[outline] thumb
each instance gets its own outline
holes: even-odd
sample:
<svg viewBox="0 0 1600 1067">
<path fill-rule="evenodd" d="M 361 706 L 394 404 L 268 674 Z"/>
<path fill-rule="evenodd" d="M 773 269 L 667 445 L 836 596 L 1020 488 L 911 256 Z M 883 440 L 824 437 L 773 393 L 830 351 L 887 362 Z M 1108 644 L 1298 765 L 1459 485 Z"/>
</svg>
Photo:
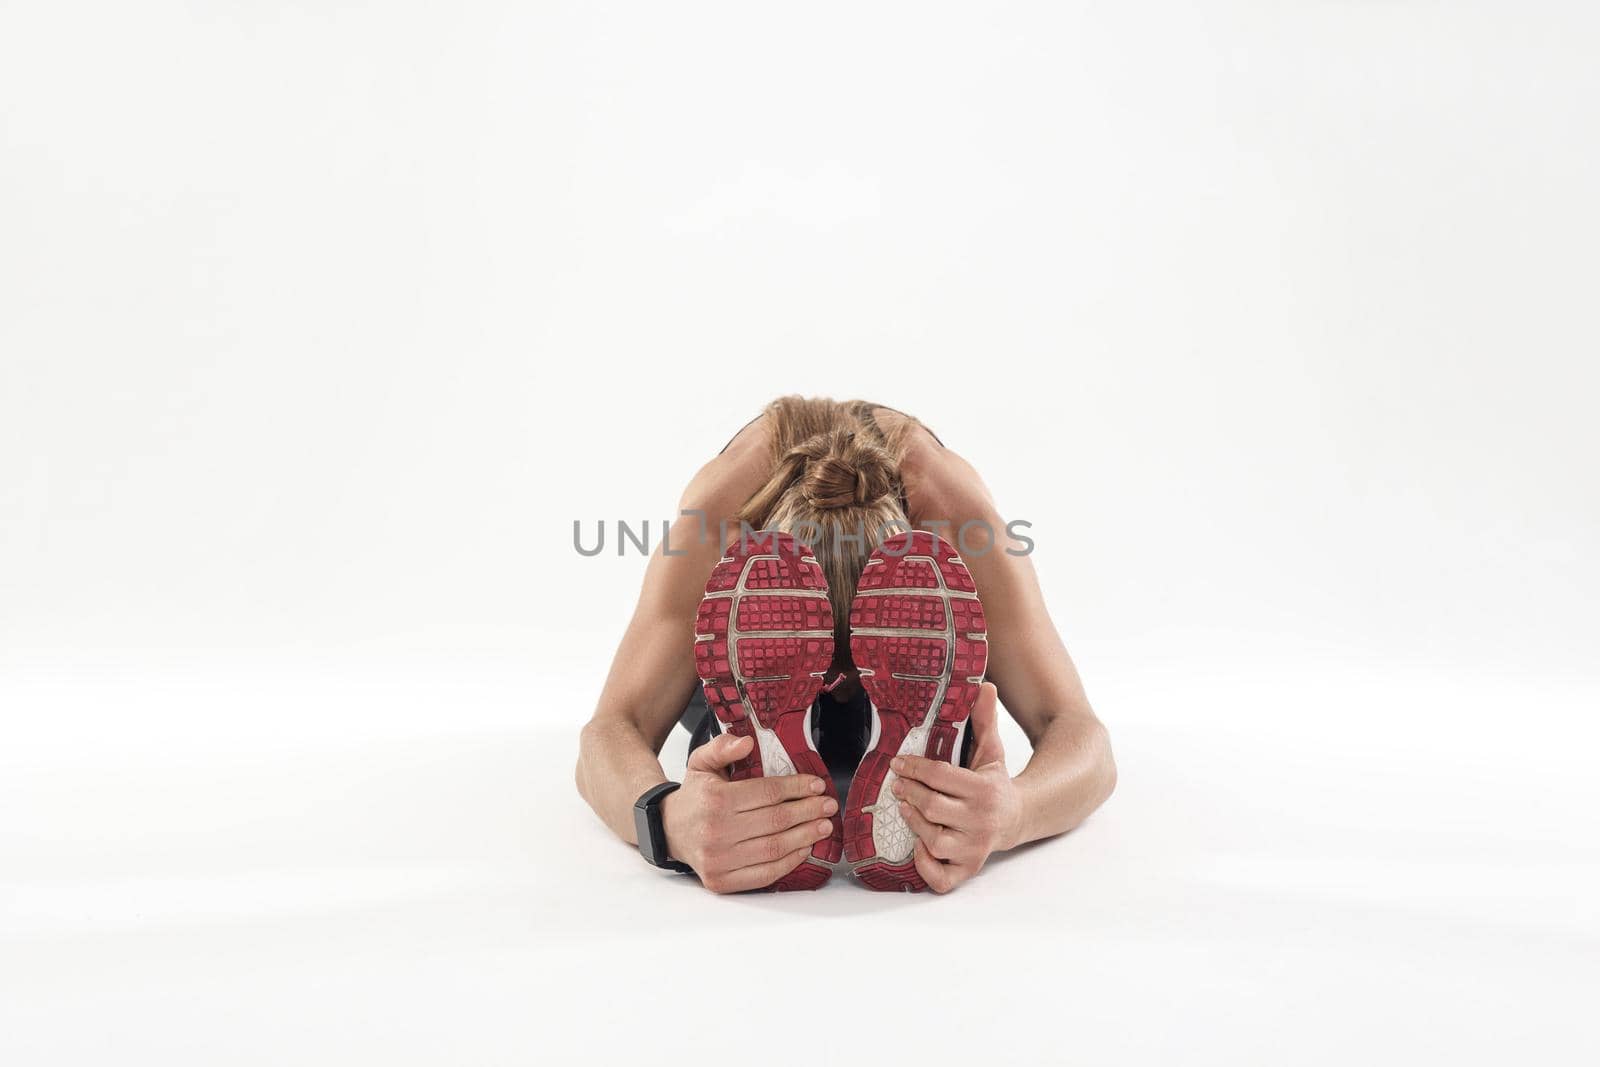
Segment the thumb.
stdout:
<svg viewBox="0 0 1600 1067">
<path fill-rule="evenodd" d="M 996 687 L 991 683 L 986 682 L 981 685 L 980 692 L 972 712 L 970 729 L 973 735 L 973 745 L 969 766 L 974 769 L 998 762 L 1005 766 L 1005 753 L 999 734 L 997 716 L 998 697 Z"/>
<path fill-rule="evenodd" d="M 754 743 L 752 738 L 725 733 L 718 736 L 693 751 L 687 760 L 687 770 L 691 772 L 711 773 L 721 776 L 724 768 L 749 754 Z"/>
</svg>

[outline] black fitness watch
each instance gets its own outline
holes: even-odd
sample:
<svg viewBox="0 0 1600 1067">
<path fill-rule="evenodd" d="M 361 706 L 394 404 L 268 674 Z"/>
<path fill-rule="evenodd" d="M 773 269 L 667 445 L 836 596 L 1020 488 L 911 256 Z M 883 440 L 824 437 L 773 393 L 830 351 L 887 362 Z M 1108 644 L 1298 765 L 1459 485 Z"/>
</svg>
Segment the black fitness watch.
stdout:
<svg viewBox="0 0 1600 1067">
<path fill-rule="evenodd" d="M 693 873 L 689 865 L 669 859 L 663 823 L 661 805 L 663 798 L 681 786 L 678 782 L 665 782 L 651 788 L 639 797 L 634 806 L 634 821 L 639 851 L 648 862 L 657 867 L 684 873 Z"/>
</svg>

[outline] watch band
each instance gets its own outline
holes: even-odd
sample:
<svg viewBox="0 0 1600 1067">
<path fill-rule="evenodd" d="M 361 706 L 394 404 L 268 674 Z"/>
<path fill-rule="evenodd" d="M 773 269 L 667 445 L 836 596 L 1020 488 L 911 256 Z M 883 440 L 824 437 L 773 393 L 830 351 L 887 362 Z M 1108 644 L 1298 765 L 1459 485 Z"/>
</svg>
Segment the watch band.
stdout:
<svg viewBox="0 0 1600 1067">
<path fill-rule="evenodd" d="M 639 851 L 646 861 L 657 867 L 684 873 L 692 873 L 692 867 L 669 858 L 661 810 L 661 803 L 664 797 L 680 787 L 680 782 L 664 782 L 652 787 L 639 797 L 634 806 L 634 819 Z"/>
</svg>

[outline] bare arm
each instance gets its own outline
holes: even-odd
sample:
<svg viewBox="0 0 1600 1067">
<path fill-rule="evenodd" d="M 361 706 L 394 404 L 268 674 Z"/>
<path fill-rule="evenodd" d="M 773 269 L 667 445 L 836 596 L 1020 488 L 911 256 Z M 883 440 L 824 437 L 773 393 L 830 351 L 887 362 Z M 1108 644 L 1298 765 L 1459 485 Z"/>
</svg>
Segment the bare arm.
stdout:
<svg viewBox="0 0 1600 1067">
<path fill-rule="evenodd" d="M 1022 728 L 1034 750 L 1025 768 L 1013 779 L 1015 810 L 997 830 L 993 845 L 998 850 L 1072 830 L 1107 799 L 1115 786 L 1116 772 L 1107 732 L 1092 710 L 1075 667 L 1046 608 L 1033 564 L 1027 556 L 1008 555 L 1003 519 L 976 471 L 956 454 L 933 444 L 930 438 L 913 447 L 902 468 L 916 521 L 949 520 L 952 525 L 936 532 L 953 540 L 962 523 L 978 518 L 995 530 L 998 542 L 982 552 L 983 534 L 977 526 L 970 531 L 963 555 L 984 604 L 988 628 L 988 676 L 997 687 L 999 700 Z"/>
<path fill-rule="evenodd" d="M 656 757 L 690 696 L 695 680 L 692 659 L 684 652 L 687 642 L 682 621 L 658 605 L 645 604 L 652 577 L 646 576 L 646 591 L 620 644 L 595 715 L 582 731 L 576 777 L 579 793 L 603 821 L 625 841 L 636 843 L 632 812 L 633 802 L 650 787 L 668 779 Z M 649 565 L 655 571 L 659 559 Z"/>
<path fill-rule="evenodd" d="M 647 789 L 668 779 L 656 757 L 698 683 L 693 662 L 694 619 L 706 579 L 721 555 L 718 526 L 731 517 L 760 482 L 766 447 L 765 428 L 754 424 L 692 478 L 681 499 L 680 510 L 705 512 L 707 531 L 696 516 L 680 516 L 672 525 L 668 538 L 673 554 L 667 556 L 659 545 L 648 565 L 638 604 L 621 641 L 592 719 L 582 731 L 576 777 L 578 790 L 600 818 L 626 841 L 635 842 L 632 813 L 633 802 Z"/>
<path fill-rule="evenodd" d="M 721 554 L 720 524 L 732 516 L 764 477 L 767 462 L 765 429 L 760 420 L 740 434 L 724 453 L 699 471 L 684 493 L 680 509 L 704 512 L 707 531 L 695 515 L 680 517 L 669 533 L 672 556 L 658 549 L 647 568 L 639 603 L 621 642 L 591 721 L 582 731 L 576 775 L 577 789 L 599 816 L 622 840 L 637 843 L 631 810 L 639 794 L 668 778 L 656 757 L 697 683 L 693 660 L 694 620 L 706 580 Z M 830 836 L 838 805 L 818 778 L 808 775 L 774 776 L 731 782 L 725 768 L 749 754 L 753 740 L 725 734 L 693 752 L 679 788 L 663 800 L 662 815 L 669 854 L 694 868 L 705 887 L 719 893 L 766 887 L 803 862 L 817 840 Z"/>
</svg>

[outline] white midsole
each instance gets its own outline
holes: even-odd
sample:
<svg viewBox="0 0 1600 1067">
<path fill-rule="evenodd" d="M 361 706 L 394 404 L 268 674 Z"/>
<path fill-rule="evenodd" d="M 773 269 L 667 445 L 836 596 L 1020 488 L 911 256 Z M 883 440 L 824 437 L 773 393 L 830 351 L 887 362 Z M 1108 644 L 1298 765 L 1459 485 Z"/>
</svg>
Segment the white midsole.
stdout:
<svg viewBox="0 0 1600 1067">
<path fill-rule="evenodd" d="M 787 752 L 775 732 L 762 726 L 755 716 L 747 711 L 747 716 L 754 730 L 761 754 L 764 776 L 792 775 L 796 772 Z"/>
<path fill-rule="evenodd" d="M 892 786 L 897 777 L 891 769 L 886 773 L 874 804 L 864 810 L 872 812 L 874 850 L 878 856 L 894 864 L 902 864 L 912 856 L 916 839 L 913 831 L 900 812 L 898 799 L 893 795 Z M 909 731 L 895 755 L 925 755 L 931 726 L 931 721 Z"/>
</svg>

